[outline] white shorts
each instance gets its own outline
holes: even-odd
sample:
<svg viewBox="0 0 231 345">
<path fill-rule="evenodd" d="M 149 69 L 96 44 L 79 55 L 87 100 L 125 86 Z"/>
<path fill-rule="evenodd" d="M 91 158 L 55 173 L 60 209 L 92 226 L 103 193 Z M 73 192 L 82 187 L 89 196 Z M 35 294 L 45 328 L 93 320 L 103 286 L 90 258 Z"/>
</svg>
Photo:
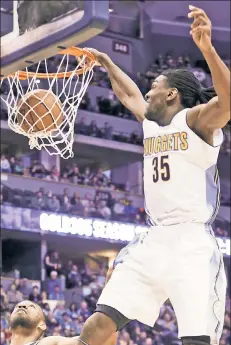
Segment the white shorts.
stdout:
<svg viewBox="0 0 231 345">
<path fill-rule="evenodd" d="M 178 323 L 179 337 L 207 335 L 211 337 L 211 344 L 218 344 L 222 332 L 225 310 L 226 280 L 223 262 L 223 257 L 215 238 L 203 224 L 189 224 L 152 227 L 148 233 L 139 235 L 126 247 L 120 252 L 116 260 L 116 266 L 111 278 L 101 294 L 98 303 L 113 307 L 129 319 L 138 321 L 153 327 L 159 315 L 161 306 L 169 298 L 175 311 Z"/>
</svg>

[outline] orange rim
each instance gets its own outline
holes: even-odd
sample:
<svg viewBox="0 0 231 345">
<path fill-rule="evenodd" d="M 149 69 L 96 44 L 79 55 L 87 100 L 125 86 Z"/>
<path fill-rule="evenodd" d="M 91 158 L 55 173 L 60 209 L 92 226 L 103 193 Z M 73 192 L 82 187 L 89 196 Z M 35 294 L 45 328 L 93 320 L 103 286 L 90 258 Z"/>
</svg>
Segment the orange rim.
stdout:
<svg viewBox="0 0 231 345">
<path fill-rule="evenodd" d="M 74 46 L 59 52 L 58 54 L 64 55 L 66 54 L 71 55 L 76 57 L 80 57 L 84 55 L 86 55 L 89 60 L 89 61 L 86 66 L 75 71 L 75 75 L 80 75 L 91 69 L 94 63 L 95 63 L 95 59 L 94 55 L 90 52 L 84 49 L 76 47 L 74 47 Z M 38 79 L 57 78 L 66 78 L 70 77 L 73 73 L 73 71 L 56 73 L 38 73 L 32 72 L 18 71 L 14 73 L 9 75 L 8 77 L 13 77 L 16 75 L 21 80 L 26 80 L 29 78 L 33 78 L 35 75 Z"/>
</svg>

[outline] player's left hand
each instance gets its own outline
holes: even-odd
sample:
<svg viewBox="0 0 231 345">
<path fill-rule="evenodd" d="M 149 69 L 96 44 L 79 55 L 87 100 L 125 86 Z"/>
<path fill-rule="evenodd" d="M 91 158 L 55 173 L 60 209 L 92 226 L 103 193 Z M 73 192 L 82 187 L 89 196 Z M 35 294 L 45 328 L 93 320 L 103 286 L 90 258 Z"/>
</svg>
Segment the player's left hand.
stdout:
<svg viewBox="0 0 231 345">
<path fill-rule="evenodd" d="M 211 51 L 213 48 L 211 40 L 212 32 L 212 25 L 210 20 L 205 12 L 201 9 L 191 5 L 189 6 L 190 12 L 188 15 L 189 18 L 193 18 L 193 22 L 191 26 L 191 29 L 190 34 L 191 34 L 194 41 L 202 53 Z"/>
</svg>

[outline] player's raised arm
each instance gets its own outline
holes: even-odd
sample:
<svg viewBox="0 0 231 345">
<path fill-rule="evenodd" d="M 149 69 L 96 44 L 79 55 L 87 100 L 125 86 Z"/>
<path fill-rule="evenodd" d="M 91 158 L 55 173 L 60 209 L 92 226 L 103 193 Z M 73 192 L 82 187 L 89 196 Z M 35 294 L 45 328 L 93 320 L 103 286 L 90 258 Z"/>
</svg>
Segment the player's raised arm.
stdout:
<svg viewBox="0 0 231 345">
<path fill-rule="evenodd" d="M 210 69 L 213 83 L 217 96 L 212 98 L 207 104 L 199 106 L 195 108 L 194 115 L 196 110 L 198 110 L 197 116 L 195 118 L 195 127 L 203 132 L 207 134 L 212 133 L 217 129 L 224 127 L 230 119 L 230 71 L 218 54 L 212 44 L 211 38 L 212 36 L 212 24 L 205 12 L 201 9 L 193 6 L 189 6 L 190 12 L 187 17 L 193 18 L 193 21 L 190 33 L 194 41 L 202 53 Z M 193 108 L 192 113 L 193 115 Z"/>
<path fill-rule="evenodd" d="M 144 116 L 146 109 L 147 104 L 143 97 L 143 96 L 139 89 L 132 79 L 128 76 L 116 65 L 113 62 L 108 55 L 100 52 L 95 49 L 89 48 L 84 48 L 91 52 L 95 57 L 97 62 L 101 65 L 107 70 L 112 86 L 113 90 L 115 94 L 123 105 L 131 111 L 136 117 L 138 121 L 142 122 L 145 118 Z"/>
</svg>

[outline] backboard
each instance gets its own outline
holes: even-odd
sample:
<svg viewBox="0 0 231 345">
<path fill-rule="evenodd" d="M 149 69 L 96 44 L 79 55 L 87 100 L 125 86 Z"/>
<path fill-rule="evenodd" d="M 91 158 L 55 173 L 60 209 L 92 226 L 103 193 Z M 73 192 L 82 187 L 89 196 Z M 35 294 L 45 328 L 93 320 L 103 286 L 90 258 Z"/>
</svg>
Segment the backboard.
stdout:
<svg viewBox="0 0 231 345">
<path fill-rule="evenodd" d="M 11 73 L 21 70 L 44 59 L 55 55 L 60 51 L 88 40 L 104 31 L 107 27 L 109 18 L 109 2 L 106 0 L 81 0 L 83 1 L 59 0 L 54 1 L 48 0 L 17 0 L 2 0 L 1 5 L 1 77 L 5 77 Z"/>
</svg>

